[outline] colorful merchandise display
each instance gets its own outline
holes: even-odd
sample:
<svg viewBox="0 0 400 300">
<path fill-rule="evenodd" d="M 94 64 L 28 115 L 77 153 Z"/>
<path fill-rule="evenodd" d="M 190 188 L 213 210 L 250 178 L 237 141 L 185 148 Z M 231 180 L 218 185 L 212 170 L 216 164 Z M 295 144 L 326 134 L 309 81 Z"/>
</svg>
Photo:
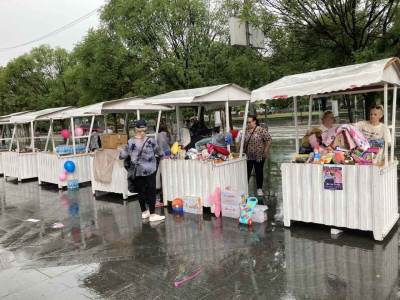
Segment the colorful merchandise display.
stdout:
<svg viewBox="0 0 400 300">
<path fill-rule="evenodd" d="M 296 163 L 331 164 L 339 164 L 352 165 L 356 164 L 363 165 L 381 165 L 383 158 L 383 152 L 385 144 L 383 140 L 368 140 L 355 126 L 344 124 L 326 131 L 322 133 L 317 130 L 311 130 L 302 138 L 302 147 L 300 150 L 301 153 L 295 155 L 292 161 Z M 306 148 L 311 145 L 314 148 Z"/>
<path fill-rule="evenodd" d="M 256 206 L 258 202 L 258 199 L 255 197 L 249 197 L 246 202 L 246 203 L 241 205 L 240 208 L 240 212 L 239 223 L 248 225 L 252 225 L 253 220 L 252 220 L 254 209 Z"/>
</svg>

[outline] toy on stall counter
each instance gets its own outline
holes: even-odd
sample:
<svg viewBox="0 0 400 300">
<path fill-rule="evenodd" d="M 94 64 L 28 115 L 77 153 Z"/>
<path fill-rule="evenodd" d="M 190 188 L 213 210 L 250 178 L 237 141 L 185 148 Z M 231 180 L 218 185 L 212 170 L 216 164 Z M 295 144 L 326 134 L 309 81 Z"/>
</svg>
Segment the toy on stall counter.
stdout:
<svg viewBox="0 0 400 300">
<path fill-rule="evenodd" d="M 258 201 L 259 200 L 255 197 L 250 197 L 248 198 L 247 199 L 246 204 L 244 204 L 240 205 L 240 212 L 239 223 L 248 225 L 252 225 L 252 218 L 255 206 L 257 205 Z"/>
<path fill-rule="evenodd" d="M 183 213 L 183 200 L 180 198 L 175 198 L 172 202 L 172 210 L 175 212 L 179 213 Z"/>
<path fill-rule="evenodd" d="M 180 143 L 176 142 L 171 146 L 171 154 L 173 155 L 177 155 L 177 153 L 178 153 L 180 149 L 179 144 Z"/>
</svg>

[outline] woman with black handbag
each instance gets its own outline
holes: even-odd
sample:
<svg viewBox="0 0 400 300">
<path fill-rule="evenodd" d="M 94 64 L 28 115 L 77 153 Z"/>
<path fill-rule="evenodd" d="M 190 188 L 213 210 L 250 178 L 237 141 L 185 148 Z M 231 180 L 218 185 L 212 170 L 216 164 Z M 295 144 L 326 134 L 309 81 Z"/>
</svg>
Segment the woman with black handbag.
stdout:
<svg viewBox="0 0 400 300">
<path fill-rule="evenodd" d="M 139 201 L 142 213 L 142 219 L 148 219 L 149 217 L 150 222 L 156 222 L 164 220 L 166 216 L 161 216 L 155 213 L 156 191 L 156 177 L 157 163 L 156 156 L 162 157 L 163 153 L 155 140 L 146 136 L 147 125 L 145 120 L 137 120 L 135 126 L 135 136 L 128 141 L 128 145 L 120 152 L 120 159 L 125 160 L 124 164 L 128 171 L 128 190 L 133 193 L 133 192 L 138 193 Z"/>
<path fill-rule="evenodd" d="M 257 196 L 264 196 L 263 190 L 264 172 L 264 163 L 268 158 L 269 150 L 272 140 L 268 130 L 260 126 L 256 117 L 257 116 L 248 116 L 247 123 L 247 129 L 245 134 L 244 151 L 247 157 L 247 168 L 248 178 L 249 180 L 253 169 L 255 169 L 256 180 Z"/>
</svg>

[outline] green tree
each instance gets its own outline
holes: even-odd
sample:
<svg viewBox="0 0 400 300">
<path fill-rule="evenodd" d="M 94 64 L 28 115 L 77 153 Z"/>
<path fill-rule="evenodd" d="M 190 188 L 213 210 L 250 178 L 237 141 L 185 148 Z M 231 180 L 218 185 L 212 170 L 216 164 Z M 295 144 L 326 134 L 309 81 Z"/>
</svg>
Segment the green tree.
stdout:
<svg viewBox="0 0 400 300">
<path fill-rule="evenodd" d="M 74 105 L 74 100 L 69 98 L 71 91 L 64 80 L 63 76 L 70 63 L 70 59 L 68 53 L 63 49 L 53 49 L 47 46 L 43 46 L 35 48 L 29 53 L 21 56 L 8 63 L 6 67 L 1 71 L 0 78 L 0 86 L 1 100 L 8 105 L 4 106 L 4 111 L 20 111 L 28 109 L 37 109 L 69 105 Z"/>
<path fill-rule="evenodd" d="M 132 91 L 131 86 L 133 79 L 131 70 L 135 62 L 124 45 L 121 43 L 119 37 L 102 28 L 98 30 L 90 30 L 84 40 L 77 45 L 73 52 L 73 57 L 77 62 L 70 68 L 66 74 L 66 79 L 69 85 L 75 86 L 76 91 L 79 95 L 79 105 L 86 105 L 102 101 L 109 100 L 121 97 Z"/>
</svg>

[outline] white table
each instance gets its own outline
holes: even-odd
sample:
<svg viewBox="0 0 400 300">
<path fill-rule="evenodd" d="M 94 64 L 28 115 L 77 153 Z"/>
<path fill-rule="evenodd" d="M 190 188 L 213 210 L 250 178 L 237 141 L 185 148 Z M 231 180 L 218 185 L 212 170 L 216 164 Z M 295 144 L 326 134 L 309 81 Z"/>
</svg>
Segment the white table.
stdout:
<svg viewBox="0 0 400 300">
<path fill-rule="evenodd" d="M 339 165 L 343 171 L 343 190 L 325 190 L 323 184 L 323 165 L 286 163 L 281 164 L 282 178 L 284 225 L 289 227 L 292 220 L 367 231 L 372 231 L 375 239 L 381 241 L 388 234 L 399 218 L 398 207 L 397 180 L 397 160 L 385 167 L 358 165 Z"/>
<path fill-rule="evenodd" d="M 76 167 L 74 173 L 68 175 L 68 179 L 77 179 L 81 183 L 91 182 L 90 153 L 85 153 L 73 155 L 67 155 L 59 156 L 52 152 L 37 152 L 38 172 L 38 176 L 39 184 L 45 182 L 55 184 L 60 188 L 67 186 L 68 180 L 64 181 L 60 181 L 59 178 L 60 173 L 64 171 L 64 163 L 69 160 L 73 161 Z"/>
<path fill-rule="evenodd" d="M 165 205 L 176 198 L 181 198 L 185 196 L 194 196 L 203 198 L 203 207 L 211 207 L 208 198 L 215 190 L 217 186 L 224 190 L 227 187 L 231 187 L 248 195 L 247 163 L 245 158 L 240 158 L 220 163 L 215 163 L 211 161 L 187 160 L 176 160 L 166 159 L 161 161 L 162 186 L 163 194 L 163 200 Z"/>
<path fill-rule="evenodd" d="M 37 152 L 20 153 L 12 151 L 2 152 L 4 175 L 6 179 L 10 177 L 13 178 L 17 178 L 19 182 L 25 179 L 37 178 L 38 176 L 37 156 Z"/>
</svg>

